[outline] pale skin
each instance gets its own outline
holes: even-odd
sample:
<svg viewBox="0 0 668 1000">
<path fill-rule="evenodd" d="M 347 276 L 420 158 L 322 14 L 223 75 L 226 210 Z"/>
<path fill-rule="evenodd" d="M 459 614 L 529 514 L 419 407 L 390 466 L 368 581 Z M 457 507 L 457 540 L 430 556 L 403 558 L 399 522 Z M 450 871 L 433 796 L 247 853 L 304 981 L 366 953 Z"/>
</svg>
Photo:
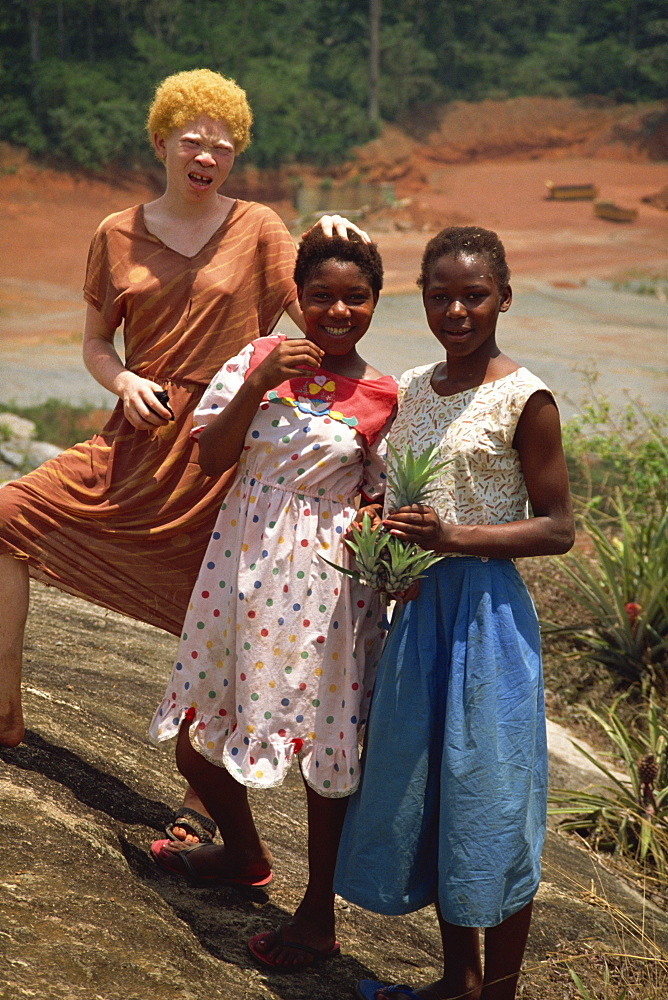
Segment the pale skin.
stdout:
<svg viewBox="0 0 668 1000">
<path fill-rule="evenodd" d="M 326 261 L 298 292 L 307 328 L 307 338 L 283 341 L 253 370 L 225 409 L 199 435 L 200 465 L 209 475 L 220 475 L 239 460 L 249 427 L 266 392 L 284 381 L 320 367 L 353 378 L 378 378 L 380 374 L 359 355 L 355 346 L 368 328 L 377 298 L 355 264 L 333 260 Z M 325 952 L 334 947 L 335 933 L 333 878 L 339 840 L 348 799 L 323 797 L 305 783 L 308 815 L 308 850 L 309 876 L 305 895 L 291 920 L 281 928 L 282 944 L 277 944 L 271 931 L 255 944 L 274 964 L 294 967 L 310 963 L 310 956 L 290 946 L 291 940 Z M 222 767 L 214 765 L 190 746 L 189 723 L 182 724 L 177 743 L 177 765 L 218 825 L 225 846 L 213 845 L 202 847 L 188 858 L 201 874 L 214 875 L 263 874 L 272 864 L 271 854 L 255 828 L 245 788 Z M 162 850 L 168 854 L 179 853 L 180 844 L 167 844 Z"/>
<path fill-rule="evenodd" d="M 513 443 L 519 455 L 534 516 L 526 520 L 497 525 L 460 525 L 445 523 L 430 506 L 414 505 L 386 515 L 383 522 L 392 534 L 429 550 L 495 558 L 508 558 L 565 553 L 574 542 L 574 525 L 557 408 L 549 393 L 540 391 L 530 397 L 519 420 Z M 432 389 L 445 397 L 496 380 L 517 370 L 518 365 L 501 352 L 496 342 L 496 324 L 499 314 L 509 309 L 513 296 L 509 285 L 501 286 L 484 256 L 441 257 L 432 264 L 422 293 L 429 327 L 446 351 L 445 360 L 433 370 Z M 444 956 L 444 974 L 440 980 L 414 991 L 425 1000 L 515 1000 L 518 979 L 530 925 L 532 906 L 531 902 L 498 925 L 484 930 L 484 970 L 480 952 L 478 928 L 460 927 L 446 922 L 438 912 Z M 418 585 L 399 597 L 404 603 L 418 596 Z M 376 1000 L 387 1000 L 383 990 L 376 993 Z"/>
<path fill-rule="evenodd" d="M 145 206 L 145 219 L 148 229 L 167 245 L 187 257 L 194 256 L 224 221 L 234 202 L 218 190 L 228 176 L 234 161 L 234 146 L 226 123 L 202 115 L 165 137 L 153 136 L 154 148 L 166 166 L 166 186 L 164 194 Z M 11 747 L 19 744 L 25 735 L 21 696 L 22 655 L 24 634 L 29 606 L 29 575 L 27 562 L 10 554 L 0 554 L 0 600 L 3 611 L 0 621 L 0 745 Z M 167 423 L 171 413 L 156 400 L 154 393 L 161 385 L 127 370 L 113 344 L 115 331 L 92 306 L 87 305 L 84 324 L 83 345 L 84 363 L 97 382 L 122 399 L 125 417 L 140 432 L 148 432 Z M 345 238 L 347 228 L 353 228 L 368 242 L 368 236 L 341 216 L 324 216 L 319 223 L 327 236 L 335 232 Z M 296 300 L 286 310 L 300 330 L 305 330 L 301 310 Z M 184 803 L 198 809 L 197 798 L 188 790 Z M 185 839 L 197 841 L 184 829 L 174 831 Z"/>
</svg>

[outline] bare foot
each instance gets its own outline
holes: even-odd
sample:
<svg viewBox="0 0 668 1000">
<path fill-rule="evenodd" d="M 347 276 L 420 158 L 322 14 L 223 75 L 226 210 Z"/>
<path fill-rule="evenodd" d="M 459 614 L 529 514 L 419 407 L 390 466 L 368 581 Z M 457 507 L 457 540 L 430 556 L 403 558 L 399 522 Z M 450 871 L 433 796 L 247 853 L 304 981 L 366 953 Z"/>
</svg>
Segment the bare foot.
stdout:
<svg viewBox="0 0 668 1000">
<path fill-rule="evenodd" d="M 6 703 L 0 706 L 0 746 L 11 747 L 17 746 L 23 739 L 25 735 L 25 728 L 20 698 L 16 701 L 13 699 L 8 699 Z"/>
<path fill-rule="evenodd" d="M 392 997 L 396 996 L 396 1000 L 401 1000 L 402 997 L 415 996 L 423 1000 L 478 1000 L 481 996 L 480 987 L 462 991 L 449 985 L 444 980 L 440 980 L 430 985 L 412 990 L 407 986 L 396 993 L 397 987 L 393 987 Z M 376 990 L 375 995 L 375 1000 L 390 1000 L 389 986 Z"/>
<path fill-rule="evenodd" d="M 481 988 L 480 984 L 473 986 L 460 983 L 456 984 L 445 979 L 442 979 L 432 984 L 415 990 L 416 995 L 423 1000 L 451 1000 L 451 998 L 458 1000 L 478 1000 L 481 996 Z"/>
<path fill-rule="evenodd" d="M 168 830 L 171 839 L 188 844 L 207 843 L 216 836 L 216 824 L 193 789 L 188 785 L 180 809 L 175 811 L 175 819 Z"/>
</svg>

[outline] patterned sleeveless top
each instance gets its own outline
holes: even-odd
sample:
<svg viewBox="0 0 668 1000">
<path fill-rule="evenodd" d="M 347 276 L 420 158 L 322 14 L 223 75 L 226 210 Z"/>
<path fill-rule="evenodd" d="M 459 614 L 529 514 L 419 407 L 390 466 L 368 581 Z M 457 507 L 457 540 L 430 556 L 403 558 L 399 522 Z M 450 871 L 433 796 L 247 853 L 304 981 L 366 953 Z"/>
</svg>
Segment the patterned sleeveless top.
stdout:
<svg viewBox="0 0 668 1000">
<path fill-rule="evenodd" d="M 438 443 L 442 460 L 448 463 L 435 484 L 436 489 L 429 502 L 444 522 L 460 524 L 499 524 L 528 518 L 528 497 L 518 452 L 512 445 L 516 427 L 527 400 L 537 391 L 551 392 L 543 382 L 523 367 L 499 379 L 450 396 L 439 396 L 431 386 L 431 376 L 438 362 L 407 371 L 401 377 L 398 396 L 399 410 L 389 436 L 390 443 L 401 453 L 409 445 L 416 456 Z M 393 503 L 392 492 L 388 490 L 385 507 L 391 511 Z"/>
</svg>

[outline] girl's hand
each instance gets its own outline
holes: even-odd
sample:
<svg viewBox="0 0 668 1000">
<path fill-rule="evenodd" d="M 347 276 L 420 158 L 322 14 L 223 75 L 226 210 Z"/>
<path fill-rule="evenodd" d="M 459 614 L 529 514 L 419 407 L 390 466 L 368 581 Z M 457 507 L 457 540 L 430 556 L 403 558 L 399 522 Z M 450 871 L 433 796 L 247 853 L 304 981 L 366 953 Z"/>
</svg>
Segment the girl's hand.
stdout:
<svg viewBox="0 0 668 1000">
<path fill-rule="evenodd" d="M 360 507 L 357 511 L 353 520 L 349 527 L 348 532 L 354 529 L 358 531 L 361 527 L 365 513 L 369 516 L 373 530 L 382 523 L 382 519 L 383 503 L 373 503 Z"/>
<path fill-rule="evenodd" d="M 405 605 L 418 597 L 420 590 L 420 579 L 416 579 L 405 591 L 392 595 L 391 595 L 396 602 L 401 605 Z"/>
<path fill-rule="evenodd" d="M 347 230 L 350 229 L 356 233 L 364 243 L 372 243 L 371 239 L 367 233 L 345 218 L 338 215 L 323 215 L 320 219 L 313 227 L 302 234 L 302 239 L 313 229 L 320 225 L 325 236 L 332 237 L 333 233 L 344 239 L 348 239 Z"/>
<path fill-rule="evenodd" d="M 415 543 L 424 549 L 439 552 L 445 552 L 450 550 L 448 544 L 448 526 L 439 518 L 434 509 L 426 505 L 414 504 L 403 508 L 386 516 L 383 523 L 390 533 L 403 541 Z"/>
<path fill-rule="evenodd" d="M 279 385 L 288 379 L 302 376 L 318 369 L 325 352 L 314 343 L 306 339 L 291 339 L 280 342 L 267 356 L 248 377 L 246 381 L 265 392 Z"/>
<path fill-rule="evenodd" d="M 143 378 L 129 371 L 125 371 L 116 378 L 118 394 L 123 403 L 124 416 L 138 430 L 152 430 L 168 423 L 172 417 L 171 413 L 159 402 L 154 393 L 161 390 L 162 386 L 148 379 Z"/>
</svg>

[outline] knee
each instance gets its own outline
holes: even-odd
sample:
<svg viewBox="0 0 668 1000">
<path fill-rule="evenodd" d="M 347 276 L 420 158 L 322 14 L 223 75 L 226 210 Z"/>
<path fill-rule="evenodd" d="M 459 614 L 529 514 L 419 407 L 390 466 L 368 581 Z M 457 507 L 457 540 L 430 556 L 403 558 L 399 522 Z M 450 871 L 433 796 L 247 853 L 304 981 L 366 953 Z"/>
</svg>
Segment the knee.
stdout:
<svg viewBox="0 0 668 1000">
<path fill-rule="evenodd" d="M 29 597 L 29 569 L 27 560 L 15 556 L 10 553 L 0 553 L 0 587 L 4 616 L 24 618 L 27 613 Z"/>
</svg>

